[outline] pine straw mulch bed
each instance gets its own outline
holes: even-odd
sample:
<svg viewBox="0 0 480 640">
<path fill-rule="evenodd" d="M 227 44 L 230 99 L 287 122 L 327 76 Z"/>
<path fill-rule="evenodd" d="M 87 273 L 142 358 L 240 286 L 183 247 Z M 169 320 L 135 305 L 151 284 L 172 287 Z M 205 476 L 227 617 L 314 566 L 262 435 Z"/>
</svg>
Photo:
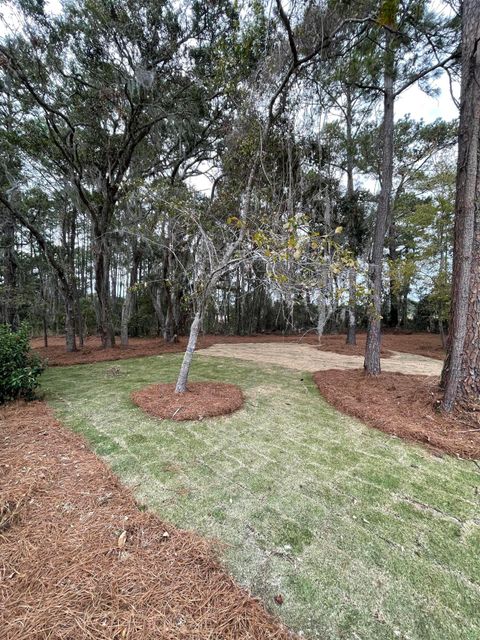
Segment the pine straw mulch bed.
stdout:
<svg viewBox="0 0 480 640">
<path fill-rule="evenodd" d="M 133 392 L 131 396 L 133 402 L 147 413 L 157 418 L 180 421 L 187 420 L 200 420 L 204 418 L 229 414 L 241 408 L 244 403 L 243 393 L 237 385 L 227 383 L 207 382 L 194 382 L 188 384 L 188 390 L 182 394 L 175 393 L 175 384 L 158 384 L 150 385 L 141 390 Z"/>
<path fill-rule="evenodd" d="M 315 373 L 314 380 L 325 399 L 340 411 L 360 419 L 368 425 L 403 439 L 424 444 L 437 452 L 442 452 L 468 459 L 480 459 L 480 424 L 476 415 L 459 412 L 446 416 L 434 408 L 439 397 L 438 379 L 434 377 L 385 372 L 378 377 L 367 377 L 362 370 L 328 370 Z"/>
<path fill-rule="evenodd" d="M 326 335 L 322 336 L 321 342 L 318 346 L 318 350 L 342 355 L 359 356 L 363 357 L 365 353 L 366 339 L 366 334 L 361 334 L 357 336 L 355 345 L 346 344 L 346 336 L 341 334 L 336 335 Z M 383 358 L 389 358 L 393 355 L 391 351 L 385 348 L 382 339 L 381 356 Z"/>
<path fill-rule="evenodd" d="M 420 333 L 384 332 L 382 335 L 382 341 L 381 358 L 388 358 L 392 356 L 394 351 L 408 353 L 436 359 L 443 360 L 445 355 L 439 334 L 425 333 Z M 357 333 L 356 345 L 350 345 L 346 344 L 346 335 L 326 335 L 322 337 L 321 345 L 318 348 L 323 351 L 333 352 L 344 355 L 353 355 L 364 356 L 366 343 L 366 333 Z"/>
<path fill-rule="evenodd" d="M 236 585 L 215 559 L 214 547 L 196 534 L 180 530 L 162 522 L 154 514 L 139 510 L 131 494 L 100 459 L 91 452 L 81 438 L 60 426 L 45 403 L 36 402 L 26 405 L 11 405 L 0 410 L 0 636 L 6 640 L 60 639 L 87 638 L 96 640 L 267 639 L 285 640 L 294 637 L 252 597 Z"/>
</svg>

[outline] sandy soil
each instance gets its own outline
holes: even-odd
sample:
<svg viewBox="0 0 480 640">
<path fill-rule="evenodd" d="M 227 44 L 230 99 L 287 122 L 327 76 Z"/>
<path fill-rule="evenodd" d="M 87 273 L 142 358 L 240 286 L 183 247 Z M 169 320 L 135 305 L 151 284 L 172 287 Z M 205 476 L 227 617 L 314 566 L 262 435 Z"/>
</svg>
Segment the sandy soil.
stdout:
<svg viewBox="0 0 480 640">
<path fill-rule="evenodd" d="M 242 344 L 217 344 L 197 352 L 201 355 L 222 357 L 232 357 L 260 363 L 267 363 L 304 371 L 313 372 L 331 369 L 356 369 L 363 368 L 363 357 L 338 354 L 327 351 L 321 351 L 312 345 L 284 343 L 278 344 L 246 343 Z M 383 371 L 436 376 L 441 374 L 442 362 L 434 359 L 412 354 L 393 352 L 389 358 L 381 360 Z"/>
</svg>

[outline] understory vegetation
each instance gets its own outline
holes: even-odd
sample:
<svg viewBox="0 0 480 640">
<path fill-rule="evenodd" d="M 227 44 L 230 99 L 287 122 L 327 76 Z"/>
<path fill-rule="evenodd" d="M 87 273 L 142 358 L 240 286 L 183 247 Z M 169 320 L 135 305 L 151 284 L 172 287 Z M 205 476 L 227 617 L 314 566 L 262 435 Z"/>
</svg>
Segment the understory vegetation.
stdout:
<svg viewBox="0 0 480 640">
<path fill-rule="evenodd" d="M 44 365 L 38 355 L 30 351 L 30 331 L 28 325 L 22 325 L 19 330 L 15 332 L 7 325 L 0 325 L 0 405 L 8 401 L 20 398 L 30 400 L 34 398 L 35 390 L 39 384 L 38 378 L 44 369 Z"/>
<path fill-rule="evenodd" d="M 225 542 L 223 558 L 238 582 L 246 585 L 293 628 L 311 638 L 413 639 L 477 640 L 480 627 L 478 603 L 480 563 L 480 529 L 478 519 L 478 469 L 473 462 L 432 455 L 428 450 L 385 435 L 339 413 L 323 402 L 309 374 L 228 359 L 199 356 L 192 369 L 192 380 L 216 380 L 239 384 L 246 397 L 245 408 L 227 417 L 182 423 L 150 418 L 132 403 L 130 393 L 151 383 L 175 381 L 181 355 L 167 355 L 122 361 L 113 371 L 110 363 L 48 369 L 43 379 L 49 401 L 64 424 L 85 436 L 92 447 L 135 492 L 141 503 L 175 524 Z M 284 602 L 280 605 L 273 599 L 280 594 Z"/>
</svg>

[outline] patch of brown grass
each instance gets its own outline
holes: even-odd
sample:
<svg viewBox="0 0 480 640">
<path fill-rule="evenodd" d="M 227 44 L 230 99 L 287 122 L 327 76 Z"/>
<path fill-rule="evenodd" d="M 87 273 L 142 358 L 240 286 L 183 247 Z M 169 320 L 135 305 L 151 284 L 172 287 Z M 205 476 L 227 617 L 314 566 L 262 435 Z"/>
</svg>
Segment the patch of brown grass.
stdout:
<svg viewBox="0 0 480 640">
<path fill-rule="evenodd" d="M 245 591 L 237 586 L 217 562 L 211 543 L 194 534 L 163 523 L 152 513 L 140 511 L 131 495 L 102 461 L 91 452 L 81 438 L 65 429 L 53 419 L 51 412 L 43 402 L 7 406 L 1 411 L 0 452 L 0 501 L 3 527 L 0 534 L 0 636 L 6 640 L 91 638 L 96 640 L 133 639 L 143 640 L 286 639 L 292 635 Z"/>
</svg>

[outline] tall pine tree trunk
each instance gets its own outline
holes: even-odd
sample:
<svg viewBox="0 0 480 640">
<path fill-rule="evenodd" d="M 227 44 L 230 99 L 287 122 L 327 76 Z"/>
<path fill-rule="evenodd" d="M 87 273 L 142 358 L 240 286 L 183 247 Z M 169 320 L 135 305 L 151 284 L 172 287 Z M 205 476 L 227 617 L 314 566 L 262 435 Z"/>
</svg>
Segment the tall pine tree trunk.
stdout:
<svg viewBox="0 0 480 640">
<path fill-rule="evenodd" d="M 379 375 L 381 371 L 380 357 L 381 347 L 382 279 L 384 245 L 387 223 L 389 217 L 392 186 L 393 166 L 394 110 L 394 55 L 392 42 L 393 38 L 392 33 L 386 28 L 385 35 L 385 44 L 384 93 L 384 107 L 382 133 L 381 187 L 377 209 L 373 241 L 369 269 L 369 285 L 371 289 L 371 296 L 365 357 L 364 366 L 367 373 L 371 375 Z"/>
<path fill-rule="evenodd" d="M 353 115 L 351 89 L 350 85 L 346 84 L 346 142 L 347 164 L 347 195 L 349 203 L 353 204 L 354 200 L 353 159 L 354 153 L 352 131 L 352 123 Z M 356 345 L 356 298 L 357 294 L 356 279 L 356 269 L 353 265 L 348 272 L 349 285 L 348 290 L 348 321 L 346 343 L 350 345 Z M 350 223 L 350 246 L 352 254 L 356 254 L 357 245 L 355 236 L 356 226 L 351 220 Z M 353 216 L 352 210 L 349 215 Z"/>
<path fill-rule="evenodd" d="M 442 383 L 445 389 L 441 407 L 446 411 L 450 411 L 456 402 L 461 401 L 467 404 L 478 403 L 480 392 L 480 224 L 478 209 L 480 200 L 480 164 L 479 160 L 480 108 L 480 0 L 464 0 L 462 12 L 462 45 L 460 113 L 454 235 L 454 249 L 451 316 L 447 355 L 442 373 Z"/>
</svg>

